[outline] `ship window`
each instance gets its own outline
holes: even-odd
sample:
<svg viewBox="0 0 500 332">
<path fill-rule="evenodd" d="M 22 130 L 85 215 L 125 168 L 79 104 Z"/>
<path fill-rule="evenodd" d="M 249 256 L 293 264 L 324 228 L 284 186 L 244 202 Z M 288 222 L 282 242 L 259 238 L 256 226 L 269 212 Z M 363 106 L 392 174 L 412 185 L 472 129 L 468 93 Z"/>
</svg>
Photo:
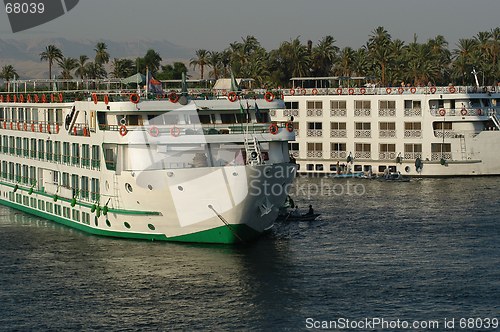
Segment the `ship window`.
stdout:
<svg viewBox="0 0 500 332">
<path fill-rule="evenodd" d="M 346 143 L 331 143 L 331 151 L 339 152 L 342 151 L 346 152 Z"/>
<path fill-rule="evenodd" d="M 236 120 L 234 114 L 230 113 L 232 114 L 221 114 L 221 120 L 223 124 L 232 124 L 236 123 Z"/>
<path fill-rule="evenodd" d="M 395 144 L 380 144 L 380 152 L 395 152 L 396 150 Z"/>
<path fill-rule="evenodd" d="M 321 130 L 322 128 L 322 122 L 308 122 L 307 125 L 308 125 L 308 129 L 317 130 Z"/>
<path fill-rule="evenodd" d="M 322 101 L 307 101 L 307 109 L 322 109 Z"/>
<path fill-rule="evenodd" d="M 371 101 L 369 100 L 355 100 L 355 109 L 371 109 Z"/>
<path fill-rule="evenodd" d="M 452 130 L 452 122 L 434 122 L 433 124 L 434 130 Z"/>
<path fill-rule="evenodd" d="M 285 109 L 298 109 L 299 107 L 299 102 L 285 102 Z"/>
<path fill-rule="evenodd" d="M 344 122 L 331 122 L 331 130 L 346 130 L 346 123 Z"/>
<path fill-rule="evenodd" d="M 306 164 L 306 170 L 310 171 L 314 170 L 314 164 Z"/>
<path fill-rule="evenodd" d="M 332 100 L 330 103 L 331 109 L 340 109 L 345 110 L 346 108 L 346 101 L 344 100 Z"/>
<path fill-rule="evenodd" d="M 62 187 L 66 188 L 70 188 L 69 179 L 69 173 L 65 172 L 63 172 L 62 175 Z"/>
<path fill-rule="evenodd" d="M 355 125 L 355 129 L 358 130 L 371 130 L 371 123 L 369 122 L 356 122 Z"/>
<path fill-rule="evenodd" d="M 436 153 L 452 152 L 451 151 L 451 144 L 449 143 L 432 143 L 431 146 L 431 152 Z"/>
<path fill-rule="evenodd" d="M 419 122 L 405 122 L 404 127 L 405 125 L 405 130 L 421 130 L 421 123 Z"/>
<path fill-rule="evenodd" d="M 323 164 L 316 164 L 315 166 L 315 170 L 318 171 L 323 171 Z"/>
<path fill-rule="evenodd" d="M 404 104 L 405 109 L 420 109 L 421 107 L 421 101 L 419 100 L 406 100 L 405 99 Z"/>
<path fill-rule="evenodd" d="M 379 109 L 395 109 L 396 107 L 396 102 L 393 100 L 380 100 L 379 103 Z"/>
<path fill-rule="evenodd" d="M 208 124 L 212 123 L 212 119 L 211 115 L 207 114 L 200 114 L 198 115 L 199 119 L 199 122 L 202 124 Z"/>
<path fill-rule="evenodd" d="M 395 130 L 395 122 L 380 122 L 379 125 L 379 129 L 382 130 Z"/>
<path fill-rule="evenodd" d="M 299 151 L 299 143 L 288 143 L 289 145 L 289 150 L 292 151 Z"/>
</svg>

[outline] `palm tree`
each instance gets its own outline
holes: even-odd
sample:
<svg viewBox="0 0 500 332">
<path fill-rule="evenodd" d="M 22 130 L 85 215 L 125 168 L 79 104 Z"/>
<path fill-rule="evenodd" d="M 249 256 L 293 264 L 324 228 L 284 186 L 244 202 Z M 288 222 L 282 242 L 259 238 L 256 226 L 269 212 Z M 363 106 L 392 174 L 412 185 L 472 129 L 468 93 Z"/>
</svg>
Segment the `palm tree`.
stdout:
<svg viewBox="0 0 500 332">
<path fill-rule="evenodd" d="M 78 75 L 82 80 L 86 75 L 86 71 L 85 66 L 86 68 L 86 62 L 88 59 L 89 58 L 85 55 L 80 55 L 77 65 L 75 73 L 75 75 Z"/>
<path fill-rule="evenodd" d="M 147 68 L 148 68 L 152 75 L 156 74 L 160 68 L 162 59 L 159 53 L 152 49 L 149 49 L 144 57 L 144 63 Z"/>
<path fill-rule="evenodd" d="M 381 81 L 382 85 L 386 85 L 386 73 L 387 67 L 393 59 L 393 55 L 390 49 L 391 38 L 390 34 L 382 27 L 380 26 L 373 31 L 371 36 L 368 41 L 367 48 L 372 58 L 374 63 L 380 71 L 381 77 Z"/>
<path fill-rule="evenodd" d="M 219 74 L 222 68 L 222 64 L 221 62 L 222 58 L 222 54 L 219 52 L 214 51 L 210 51 L 208 57 L 208 63 L 207 63 L 212 69 L 212 71 L 208 74 L 213 78 L 217 79 L 219 78 Z"/>
<path fill-rule="evenodd" d="M 54 60 L 58 60 L 63 58 L 63 55 L 61 50 L 54 45 L 47 45 L 44 52 L 40 53 L 40 60 L 43 61 L 48 61 L 49 65 L 49 79 L 53 78 L 52 77 L 52 67 Z"/>
<path fill-rule="evenodd" d="M 124 78 L 132 75 L 136 72 L 136 68 L 133 60 L 129 59 L 122 59 L 114 58 L 112 64 L 113 70 L 110 74 L 115 78 Z"/>
<path fill-rule="evenodd" d="M 107 51 L 107 45 L 103 42 L 98 42 L 94 50 L 96 53 L 95 57 L 94 62 L 99 65 L 107 64 L 109 61 L 109 54 Z"/>
<path fill-rule="evenodd" d="M 76 68 L 78 67 L 78 61 L 74 58 L 69 57 L 69 58 L 64 57 L 58 60 L 57 61 L 57 62 L 59 66 L 62 70 L 61 77 L 63 79 L 72 79 L 71 71 Z"/>
<path fill-rule="evenodd" d="M 208 51 L 203 49 L 200 49 L 196 51 L 196 58 L 192 58 L 190 61 L 190 67 L 191 65 L 195 71 L 197 66 L 201 67 L 200 68 L 201 78 L 202 80 L 204 77 L 204 67 L 207 65 L 208 61 L 209 52 Z"/>
<path fill-rule="evenodd" d="M 7 86 L 9 81 L 14 78 L 19 77 L 18 73 L 16 71 L 12 65 L 7 65 L 3 66 L 0 72 L 0 78 L 4 79 L 6 88 Z"/>
<path fill-rule="evenodd" d="M 318 76 L 327 76 L 330 74 L 331 70 L 339 49 L 338 47 L 334 45 L 336 41 L 333 37 L 328 35 L 326 36 L 311 50 L 313 75 Z"/>
<path fill-rule="evenodd" d="M 463 85 L 467 82 L 466 78 L 472 70 L 474 66 L 474 53 L 477 46 L 477 41 L 473 39 L 459 39 L 458 48 L 453 50 L 454 60 L 452 66 L 452 74 L 455 79 L 461 79 Z"/>
</svg>

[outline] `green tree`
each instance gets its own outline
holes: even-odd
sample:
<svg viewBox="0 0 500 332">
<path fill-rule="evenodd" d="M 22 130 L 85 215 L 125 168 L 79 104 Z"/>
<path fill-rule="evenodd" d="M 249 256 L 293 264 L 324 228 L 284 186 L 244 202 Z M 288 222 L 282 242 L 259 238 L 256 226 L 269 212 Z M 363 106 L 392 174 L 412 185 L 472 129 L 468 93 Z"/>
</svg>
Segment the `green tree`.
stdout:
<svg viewBox="0 0 500 332">
<path fill-rule="evenodd" d="M 60 78 L 65 79 L 72 79 L 73 77 L 71 73 L 74 69 L 78 67 L 78 61 L 74 58 L 68 57 L 70 58 L 64 57 L 58 60 L 57 61 L 57 62 L 59 66 L 62 70 L 60 77 Z"/>
<path fill-rule="evenodd" d="M 196 57 L 191 59 L 190 62 L 190 67 L 191 65 L 195 71 L 197 66 L 200 68 L 201 79 L 205 78 L 204 77 L 204 69 L 205 67 L 208 63 L 209 52 L 208 51 L 203 49 L 200 49 L 196 51 Z"/>
<path fill-rule="evenodd" d="M 86 68 L 85 68 L 88 57 L 85 55 L 80 55 L 79 60 L 78 58 L 77 66 L 75 71 L 75 75 L 79 76 L 81 80 L 82 79 L 86 76 Z"/>
<path fill-rule="evenodd" d="M 52 66 L 55 60 L 59 60 L 63 58 L 63 55 L 61 50 L 54 45 L 47 45 L 44 52 L 40 53 L 40 60 L 43 61 L 47 61 L 49 64 L 49 79 L 53 78 L 52 77 Z"/>
</svg>

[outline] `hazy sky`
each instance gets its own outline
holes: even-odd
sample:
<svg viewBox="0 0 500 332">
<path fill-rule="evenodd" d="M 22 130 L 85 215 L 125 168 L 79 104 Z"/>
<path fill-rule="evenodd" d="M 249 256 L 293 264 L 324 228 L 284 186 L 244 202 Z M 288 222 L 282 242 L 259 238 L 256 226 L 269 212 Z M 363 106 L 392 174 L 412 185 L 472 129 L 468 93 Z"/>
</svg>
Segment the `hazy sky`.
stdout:
<svg viewBox="0 0 500 332">
<path fill-rule="evenodd" d="M 79 4 L 67 14 L 41 26 L 24 32 L 12 34 L 4 9 L 0 14 L 0 38 L 13 39 L 60 37 L 71 39 L 108 39 L 137 41 L 142 39 L 155 40 L 167 40 L 175 44 L 195 49 L 220 50 L 248 35 L 254 35 L 266 49 L 277 48 L 281 42 L 299 37 L 302 42 L 309 40 L 316 42 L 326 35 L 332 35 L 337 41 L 337 46 L 359 48 L 366 42 L 374 29 L 382 25 L 393 37 L 408 42 L 413 40 L 413 34 L 417 34 L 419 43 L 440 34 L 444 36 L 453 49 L 459 38 L 471 38 L 481 31 L 487 31 L 500 25 L 500 0 L 343 0 L 185 0 L 179 1 L 157 0 L 80 0 Z"/>
</svg>

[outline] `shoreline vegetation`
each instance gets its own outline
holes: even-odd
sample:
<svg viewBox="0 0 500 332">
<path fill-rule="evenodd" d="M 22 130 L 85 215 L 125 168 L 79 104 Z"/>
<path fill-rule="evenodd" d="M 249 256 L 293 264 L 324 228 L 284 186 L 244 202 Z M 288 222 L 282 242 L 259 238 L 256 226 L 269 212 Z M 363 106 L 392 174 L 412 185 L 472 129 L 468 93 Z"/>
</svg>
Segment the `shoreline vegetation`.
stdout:
<svg viewBox="0 0 500 332">
<path fill-rule="evenodd" d="M 419 42 L 417 36 L 409 44 L 391 37 L 390 33 L 383 27 L 379 26 L 371 32 L 365 45 L 357 49 L 349 47 L 339 48 L 333 36 L 327 35 L 316 43 L 309 40 L 303 44 L 298 37 L 281 43 L 277 49 L 267 51 L 254 36 L 250 35 L 232 43 L 223 51 L 199 49 L 187 63 L 194 71 L 198 71 L 201 79 L 214 79 L 230 77 L 231 71 L 236 77 L 253 78 L 258 87 L 271 88 L 290 87 L 292 77 L 365 77 L 373 83 L 383 86 L 399 86 L 404 83 L 411 86 L 438 85 L 476 85 L 475 78 L 472 72 L 476 71 L 480 86 L 497 85 L 500 77 L 500 27 L 480 32 L 470 38 L 460 39 L 451 51 L 445 37 L 439 35 L 424 42 Z M 50 77 L 65 79 L 88 79 L 125 78 L 138 72 L 145 73 L 147 68 L 156 79 L 161 80 L 181 79 L 183 73 L 187 75 L 189 69 L 184 62 L 175 62 L 163 65 L 161 55 L 153 49 L 147 50 L 144 56 L 135 59 L 121 58 L 110 58 L 106 43 L 100 42 L 95 45 L 93 58 L 83 54 L 79 58 L 65 57 L 62 50 L 53 45 L 49 45 L 39 54 L 40 60 L 47 62 Z M 13 65 L 5 65 L 0 70 L 0 77 L 5 83 L 0 89 L 5 91 L 8 81 L 20 78 Z"/>
</svg>

